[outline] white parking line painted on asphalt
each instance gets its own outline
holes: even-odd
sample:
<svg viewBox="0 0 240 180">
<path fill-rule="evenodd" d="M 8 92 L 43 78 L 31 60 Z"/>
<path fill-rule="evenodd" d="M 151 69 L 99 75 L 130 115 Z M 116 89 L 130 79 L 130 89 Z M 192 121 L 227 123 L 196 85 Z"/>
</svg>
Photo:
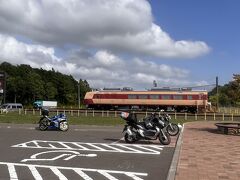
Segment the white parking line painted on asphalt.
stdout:
<svg viewBox="0 0 240 180">
<path fill-rule="evenodd" d="M 136 144 L 126 144 L 116 143 L 112 144 L 100 143 L 94 143 L 74 142 L 53 141 L 33 140 L 31 141 L 11 146 L 13 147 L 28 148 L 35 148 L 48 149 L 55 150 L 62 149 L 82 151 L 86 151 L 105 152 L 128 153 L 142 154 L 146 154 L 159 155 L 162 150 L 163 150 L 163 146 L 157 145 Z"/>
<path fill-rule="evenodd" d="M 10 180 L 17 180 L 18 178 L 15 167 L 13 164 L 7 164 L 10 177 Z"/>
<path fill-rule="evenodd" d="M 20 162 L 35 161 L 54 161 L 60 159 L 66 160 L 64 161 L 66 161 L 71 159 L 75 157 L 95 157 L 98 155 L 96 154 L 80 154 L 80 153 L 76 151 L 64 150 L 56 150 L 54 151 L 46 151 L 38 153 L 37 153 L 33 155 L 28 159 L 24 159 Z M 47 153 L 48 157 L 49 158 L 43 158 Z M 49 157 L 49 154 L 53 155 L 52 156 L 52 158 Z M 40 156 L 41 158 L 38 157 Z M 64 159 L 63 158 L 64 156 Z"/>
<path fill-rule="evenodd" d="M 148 150 L 149 152 L 150 149 L 143 146 L 136 145 L 132 145 L 134 146 L 141 149 Z M 158 147 L 159 150 L 163 150 L 163 148 L 162 147 Z M 153 152 L 155 152 L 154 149 Z M 152 146 L 151 145 L 151 147 L 152 147 Z"/>
<path fill-rule="evenodd" d="M 61 172 L 58 168 L 54 167 L 52 167 L 50 168 L 55 175 L 58 176 L 59 180 L 68 180 Z"/>
<path fill-rule="evenodd" d="M 29 169 L 32 174 L 33 178 L 36 180 L 41 180 L 45 179 L 43 174 L 42 176 L 38 170 L 39 169 L 43 169 L 41 168 L 49 169 L 61 180 L 68 180 L 68 178 L 61 172 L 62 170 L 74 172 L 85 180 L 91 180 L 95 179 L 89 176 L 91 175 L 86 174 L 89 172 L 93 172 L 90 174 L 93 176 L 95 175 L 92 173 L 101 174 L 105 178 L 111 180 L 116 180 L 118 179 L 114 176 L 117 175 L 121 175 L 134 180 L 143 180 L 143 177 L 145 177 L 149 175 L 146 173 L 132 172 L 122 171 L 106 170 L 100 169 L 80 168 L 72 167 L 52 166 L 43 165 L 27 164 L 16 163 L 4 162 L 0 162 L 0 165 L 9 167 L 8 168 L 9 173 L 10 177 L 10 180 L 18 180 L 18 176 L 15 167 L 20 167 Z"/>
<path fill-rule="evenodd" d="M 108 173 L 109 172 L 104 171 L 100 171 L 98 172 L 107 178 L 111 180 L 119 180 L 117 179 L 113 176 Z"/>
<path fill-rule="evenodd" d="M 102 151 L 106 151 L 106 149 L 104 149 L 98 146 L 93 144 L 94 143 L 86 143 L 86 145 L 90 146 L 96 149 L 97 150 Z"/>
<path fill-rule="evenodd" d="M 104 146 L 110 149 L 113 149 L 119 152 L 120 152 L 122 151 L 118 148 L 116 148 L 110 145 L 106 144 L 102 144 L 102 146 Z"/>
<path fill-rule="evenodd" d="M 31 171 L 34 178 L 38 180 L 43 180 L 40 174 L 37 170 L 36 167 L 32 166 L 29 166 L 29 170 Z"/>
<path fill-rule="evenodd" d="M 64 143 L 60 142 L 58 143 L 60 144 L 68 149 L 72 149 L 72 148 Z"/>
<path fill-rule="evenodd" d="M 125 148 L 136 153 L 141 153 L 142 151 L 135 149 L 125 145 L 121 144 L 115 144 L 115 146 L 118 146 L 122 148 Z"/>
<path fill-rule="evenodd" d="M 84 179 L 87 180 L 94 180 L 90 177 L 85 173 L 81 170 L 77 169 L 73 170 L 80 176 Z"/>
</svg>

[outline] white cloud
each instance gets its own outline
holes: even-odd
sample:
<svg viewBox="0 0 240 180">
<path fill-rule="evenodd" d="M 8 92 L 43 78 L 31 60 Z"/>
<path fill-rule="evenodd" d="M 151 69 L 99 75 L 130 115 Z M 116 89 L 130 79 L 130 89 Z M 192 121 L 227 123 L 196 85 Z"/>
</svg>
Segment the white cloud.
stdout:
<svg viewBox="0 0 240 180">
<path fill-rule="evenodd" d="M 92 87 L 118 87 L 129 86 L 137 88 L 151 87 L 153 80 L 156 80 L 160 86 L 183 86 L 195 84 L 200 84 L 204 82 L 194 82 L 188 81 L 191 71 L 159 63 L 156 58 L 194 58 L 208 53 L 210 49 L 206 43 L 201 41 L 175 40 L 158 25 L 154 23 L 150 3 L 146 0 L 115 0 L 113 1 L 105 0 L 7 0 L 9 1 L 0 0 L 0 62 L 7 61 L 13 64 L 28 64 L 35 68 L 41 68 L 49 70 L 53 68 L 60 72 L 73 75 L 77 79 L 86 79 Z M 155 58 L 155 61 L 144 60 L 146 56 Z M 55 50 L 64 57 L 57 56 Z M 64 50 L 64 48 L 68 49 L 68 53 Z M 22 42 L 18 39 L 22 38 Z"/>
<path fill-rule="evenodd" d="M 173 86 L 182 85 L 188 78 L 190 72 L 187 70 L 169 66 L 165 64 L 158 64 L 155 62 L 149 61 L 145 61 L 139 58 L 127 59 L 129 60 L 123 59 L 107 51 L 103 50 L 92 53 L 83 50 L 77 51 L 71 51 L 68 57 L 64 59 L 58 58 L 55 54 L 54 48 L 28 44 L 20 42 L 14 38 L 8 36 L 0 35 L 0 62 L 6 61 L 13 64 L 28 64 L 35 68 L 42 68 L 50 71 L 53 68 L 61 73 L 73 75 L 76 79 L 86 79 L 92 87 L 98 88 L 103 87 L 121 87 L 128 86 L 138 88 L 151 87 L 153 80 L 157 80 L 162 86 L 170 85 Z"/>
<path fill-rule="evenodd" d="M 55 46 L 62 46 L 68 44 L 72 44 L 85 47 L 104 49 L 114 52 L 128 53 L 130 54 L 169 58 L 193 58 L 208 53 L 210 49 L 206 43 L 201 41 L 197 41 L 175 40 L 162 30 L 160 26 L 153 23 L 153 19 L 150 5 L 147 0 L 116 0 L 112 1 L 100 0 L 49 0 L 10 0 L 6 1 L 0 1 L 0 32 L 10 34 L 14 36 L 19 35 L 24 36 L 36 42 L 48 44 Z"/>
<path fill-rule="evenodd" d="M 144 0 L 138 0 L 137 3 L 133 0 L 113 0 L 115 1 L 97 0 L 92 1 L 86 0 L 40 0 L 42 1 L 34 0 L 9 0 L 8 2 L 2 1 L 0 3 L 0 12 L 2 25 L 2 29 L 12 30 L 12 33 L 20 33 L 29 36 L 33 39 L 40 41 L 56 43 L 61 42 L 65 43 L 66 41 L 73 42 L 86 39 L 90 36 L 101 36 L 117 34 L 136 33 L 145 29 L 151 24 L 152 18 L 150 5 Z"/>
<path fill-rule="evenodd" d="M 206 43 L 201 41 L 189 41 L 183 40 L 179 41 L 175 41 L 165 32 L 156 24 L 152 24 L 150 28 L 142 32 L 136 34 L 116 35 L 111 35 L 103 37 L 94 37 L 88 41 L 88 44 L 106 48 L 114 51 L 118 51 L 120 50 L 126 52 L 144 55 L 151 56 L 169 58 L 193 58 L 202 55 L 206 54 L 211 50 Z"/>
<path fill-rule="evenodd" d="M 0 60 L 2 61 L 6 61 L 13 64 L 28 64 L 32 66 L 33 67 L 39 67 L 40 64 L 49 63 L 53 66 L 56 62 L 57 63 L 61 61 L 61 59 L 55 56 L 54 48 L 49 48 L 39 45 L 31 45 L 17 41 L 15 38 L 9 36 L 5 36 L 0 34 Z"/>
<path fill-rule="evenodd" d="M 166 86 L 176 87 L 189 86 L 199 85 L 200 82 L 191 82 L 189 79 L 190 72 L 187 70 L 174 67 L 164 64 L 158 64 L 152 61 L 145 61 L 141 59 L 137 58 L 129 59 L 128 60 L 122 59 L 111 53 L 106 51 L 99 51 L 94 54 L 86 59 L 83 59 L 81 53 L 75 50 L 69 57 L 67 61 L 72 63 L 74 68 L 74 72 L 75 77 L 81 77 L 88 80 L 92 87 L 96 88 L 107 87 L 122 87 L 126 86 L 133 87 L 137 89 L 148 88 L 152 87 L 153 81 L 156 80 L 161 87 Z M 99 54 L 104 55 L 105 62 L 101 62 L 99 59 Z M 110 66 L 106 66 L 105 61 L 115 62 Z M 86 52 L 81 52 L 85 54 Z"/>
</svg>

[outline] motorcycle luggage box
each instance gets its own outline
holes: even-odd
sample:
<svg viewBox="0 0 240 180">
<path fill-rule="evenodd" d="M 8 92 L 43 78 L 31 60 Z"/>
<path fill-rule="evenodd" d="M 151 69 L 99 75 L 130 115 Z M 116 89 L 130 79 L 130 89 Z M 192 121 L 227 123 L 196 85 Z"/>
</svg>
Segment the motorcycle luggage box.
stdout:
<svg viewBox="0 0 240 180">
<path fill-rule="evenodd" d="M 128 120 L 131 121 L 138 123 L 137 122 L 137 115 L 134 113 L 129 113 Z"/>
<path fill-rule="evenodd" d="M 44 116 L 49 116 L 49 110 L 47 109 L 43 109 L 41 114 Z"/>
</svg>

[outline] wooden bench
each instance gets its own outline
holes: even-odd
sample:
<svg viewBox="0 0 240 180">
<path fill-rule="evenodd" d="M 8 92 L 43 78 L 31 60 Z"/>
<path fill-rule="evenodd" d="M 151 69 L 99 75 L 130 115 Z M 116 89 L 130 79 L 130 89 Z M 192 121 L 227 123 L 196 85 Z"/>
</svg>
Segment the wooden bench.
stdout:
<svg viewBox="0 0 240 180">
<path fill-rule="evenodd" d="M 217 126 L 218 130 L 219 130 L 225 134 L 231 134 L 240 135 L 240 123 L 236 123 L 232 122 L 230 123 L 216 123 L 215 125 Z"/>
</svg>

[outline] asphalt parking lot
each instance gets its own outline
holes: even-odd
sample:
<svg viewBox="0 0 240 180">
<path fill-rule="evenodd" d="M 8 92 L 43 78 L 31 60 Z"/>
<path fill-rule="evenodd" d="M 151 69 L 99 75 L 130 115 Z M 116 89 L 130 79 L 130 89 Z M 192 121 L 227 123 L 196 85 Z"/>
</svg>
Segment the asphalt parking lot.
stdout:
<svg viewBox="0 0 240 180">
<path fill-rule="evenodd" d="M 160 180 L 166 180 L 171 163 L 175 147 L 175 142 L 168 146 L 163 146 L 157 141 L 151 142 L 147 141 L 134 144 L 127 144 L 121 140 L 122 136 L 122 127 L 84 126 L 70 126 L 69 131 L 65 132 L 49 130 L 50 131 L 40 131 L 34 127 L 38 125 L 24 125 L 0 124 L 0 179 L 38 179 L 36 180 L 49 179 L 53 180 L 56 179 L 66 180 L 83 179 L 88 180 L 95 179 L 99 180 L 104 179 L 108 179 L 112 180 L 119 179 L 128 180 L 132 179 L 139 180 L 143 179 Z"/>
</svg>

